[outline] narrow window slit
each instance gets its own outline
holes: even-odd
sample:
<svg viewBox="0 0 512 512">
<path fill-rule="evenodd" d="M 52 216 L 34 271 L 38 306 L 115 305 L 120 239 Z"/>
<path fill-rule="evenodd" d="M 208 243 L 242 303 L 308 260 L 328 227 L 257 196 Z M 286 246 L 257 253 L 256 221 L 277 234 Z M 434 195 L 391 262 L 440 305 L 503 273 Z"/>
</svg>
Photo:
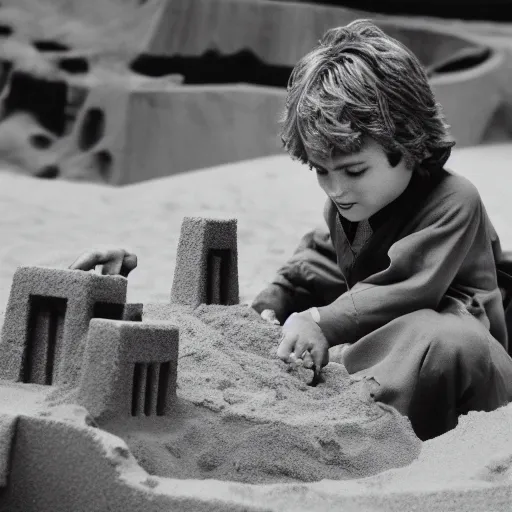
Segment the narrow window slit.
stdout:
<svg viewBox="0 0 512 512">
<path fill-rule="evenodd" d="M 141 399 L 144 395 L 145 387 L 146 365 L 142 363 L 135 363 L 134 368 L 133 378 L 132 397 L 132 416 L 136 416 L 140 415 L 143 404 Z"/>
<path fill-rule="evenodd" d="M 228 301 L 228 291 L 229 267 L 231 252 L 229 249 L 211 249 L 208 254 L 207 269 L 207 304 L 215 304 L 226 305 Z"/>
<path fill-rule="evenodd" d="M 147 364 L 146 385 L 146 389 L 144 407 L 144 413 L 146 416 L 150 416 L 152 412 L 152 409 L 154 392 L 155 364 Z"/>
<path fill-rule="evenodd" d="M 48 340 L 46 364 L 46 373 L 45 384 L 50 385 L 52 384 L 56 349 L 57 341 L 59 334 L 59 324 L 61 319 L 58 311 L 53 310 L 49 312 L 48 333 Z"/>
<path fill-rule="evenodd" d="M 26 342 L 23 361 L 21 378 L 22 382 L 46 385 L 51 385 L 54 380 L 54 373 L 62 349 L 63 329 L 67 305 L 67 300 L 63 298 L 45 296 L 31 295 L 30 300 Z"/>
<path fill-rule="evenodd" d="M 158 392 L 156 410 L 156 414 L 159 416 L 163 416 L 165 413 L 167 402 L 167 393 L 170 375 L 171 362 L 160 363 L 160 369 L 158 387 Z"/>
</svg>

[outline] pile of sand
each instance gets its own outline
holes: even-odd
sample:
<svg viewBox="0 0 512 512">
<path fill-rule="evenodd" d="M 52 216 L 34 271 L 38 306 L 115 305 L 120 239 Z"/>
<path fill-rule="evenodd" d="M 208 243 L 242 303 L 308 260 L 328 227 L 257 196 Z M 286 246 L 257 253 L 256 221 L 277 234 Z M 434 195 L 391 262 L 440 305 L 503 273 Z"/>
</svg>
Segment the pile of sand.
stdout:
<svg viewBox="0 0 512 512">
<path fill-rule="evenodd" d="M 372 475 L 387 469 L 407 465 L 419 455 L 421 443 L 412 430 L 409 421 L 390 408 L 384 408 L 371 400 L 365 383 L 352 380 L 342 365 L 331 362 L 322 372 L 322 382 L 316 387 L 311 387 L 312 371 L 301 367 L 291 368 L 275 356 L 281 329 L 265 322 L 248 306 L 202 306 L 194 310 L 178 307 L 149 307 L 145 318 L 170 320 L 180 326 L 180 353 L 178 371 L 178 403 L 175 411 L 168 419 L 159 421 L 113 423 L 100 426 L 124 438 L 143 467 L 151 474 L 177 478 L 209 478 L 256 483 L 267 483 L 332 479 L 349 479 Z"/>
</svg>

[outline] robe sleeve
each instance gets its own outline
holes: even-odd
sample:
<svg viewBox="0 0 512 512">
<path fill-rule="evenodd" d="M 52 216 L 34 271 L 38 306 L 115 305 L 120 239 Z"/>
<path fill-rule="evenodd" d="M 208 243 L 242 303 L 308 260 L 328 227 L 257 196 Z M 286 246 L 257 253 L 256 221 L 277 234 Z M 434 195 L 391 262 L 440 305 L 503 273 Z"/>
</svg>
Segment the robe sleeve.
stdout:
<svg viewBox="0 0 512 512">
<path fill-rule="evenodd" d="M 256 296 L 251 307 L 260 313 L 265 309 L 272 309 L 276 312 L 276 316 L 282 324 L 291 313 L 303 311 L 313 306 L 320 306 L 328 304 L 346 290 L 345 282 L 337 262 L 336 255 L 329 231 L 325 228 L 317 228 L 304 235 L 293 255 L 278 271 L 271 284 Z"/>
<path fill-rule="evenodd" d="M 411 233 L 394 243 L 388 251 L 389 267 L 359 282 L 328 305 L 319 308 L 320 316 L 319 325 L 331 346 L 346 343 L 352 343 L 396 318 L 414 311 L 425 308 L 436 309 L 458 272 L 473 244 L 481 223 L 483 206 L 476 188 L 468 180 L 465 186 L 455 192 L 447 193 L 428 202 L 415 217 L 417 221 Z"/>
</svg>

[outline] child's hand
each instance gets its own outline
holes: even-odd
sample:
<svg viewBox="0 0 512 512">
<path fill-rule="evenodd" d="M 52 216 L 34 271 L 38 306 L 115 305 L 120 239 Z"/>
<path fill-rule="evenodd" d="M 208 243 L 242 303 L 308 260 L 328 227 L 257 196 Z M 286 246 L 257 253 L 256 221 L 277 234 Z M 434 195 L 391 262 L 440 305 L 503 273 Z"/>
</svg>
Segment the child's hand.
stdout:
<svg viewBox="0 0 512 512">
<path fill-rule="evenodd" d="M 103 265 L 102 270 L 102 275 L 120 275 L 127 277 L 130 272 L 137 267 L 137 256 L 123 249 L 117 249 L 94 250 L 86 251 L 80 256 L 70 265 L 69 269 L 74 269 L 87 271 L 92 270 L 98 265 Z"/>
<path fill-rule="evenodd" d="M 321 329 L 308 312 L 292 314 L 286 321 L 283 326 L 283 336 L 277 351 L 277 356 L 284 361 L 288 363 L 302 360 L 305 367 L 313 367 L 318 371 L 329 362 L 329 345 Z"/>
<path fill-rule="evenodd" d="M 262 318 L 268 322 L 275 325 L 280 325 L 279 321 L 276 317 L 275 311 L 270 309 L 266 309 L 261 312 L 261 318 Z"/>
</svg>

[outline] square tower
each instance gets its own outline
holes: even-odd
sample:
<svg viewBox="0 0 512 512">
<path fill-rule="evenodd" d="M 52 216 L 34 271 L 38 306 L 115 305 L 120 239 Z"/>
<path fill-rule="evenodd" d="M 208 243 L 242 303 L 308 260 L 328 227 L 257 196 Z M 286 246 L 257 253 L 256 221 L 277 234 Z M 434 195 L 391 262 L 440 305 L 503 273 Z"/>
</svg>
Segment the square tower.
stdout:
<svg viewBox="0 0 512 512">
<path fill-rule="evenodd" d="M 105 276 L 86 271 L 40 267 L 19 267 L 14 275 L 6 311 L 0 344 L 0 378 L 6 380 L 47 385 L 75 383 L 80 374 L 83 352 L 90 321 L 94 317 L 111 318 L 123 318 L 126 297 L 127 279 L 121 276 Z"/>
<path fill-rule="evenodd" d="M 235 305 L 239 302 L 237 233 L 237 219 L 219 220 L 191 217 L 185 217 L 182 224 L 178 247 L 174 277 L 171 294 L 171 302 L 189 305 L 195 307 L 201 304 Z"/>
<path fill-rule="evenodd" d="M 179 328 L 167 322 L 136 322 L 101 319 L 93 319 L 90 323 L 82 374 L 79 386 L 78 403 L 86 408 L 95 419 L 106 420 L 119 417 L 165 416 L 169 413 L 176 391 L 179 339 Z"/>
</svg>

